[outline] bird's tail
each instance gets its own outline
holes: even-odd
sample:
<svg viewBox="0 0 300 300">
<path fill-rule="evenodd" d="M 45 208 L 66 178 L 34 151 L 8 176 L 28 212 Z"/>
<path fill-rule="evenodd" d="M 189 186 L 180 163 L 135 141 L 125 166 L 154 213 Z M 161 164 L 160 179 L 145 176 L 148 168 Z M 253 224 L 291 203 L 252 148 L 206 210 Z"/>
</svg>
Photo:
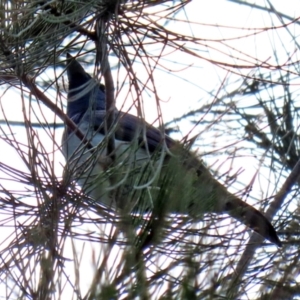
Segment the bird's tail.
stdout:
<svg viewBox="0 0 300 300">
<path fill-rule="evenodd" d="M 178 177 L 173 185 L 174 191 L 174 195 L 178 194 L 178 189 L 187 191 L 189 194 L 186 199 L 191 199 L 184 205 L 188 212 L 188 214 L 194 218 L 206 212 L 227 213 L 234 218 L 247 226 L 257 233 L 278 246 L 281 247 L 281 243 L 274 228 L 268 219 L 263 214 L 253 207 L 240 199 L 235 195 L 230 193 L 225 186 L 220 183 L 212 176 L 210 172 L 200 160 L 191 152 L 181 148 L 178 153 L 178 149 L 174 150 L 175 155 L 171 160 L 169 165 L 171 165 L 173 169 L 178 164 Z M 185 169 L 182 173 L 182 167 Z M 173 175 L 176 172 L 172 171 Z"/>
</svg>

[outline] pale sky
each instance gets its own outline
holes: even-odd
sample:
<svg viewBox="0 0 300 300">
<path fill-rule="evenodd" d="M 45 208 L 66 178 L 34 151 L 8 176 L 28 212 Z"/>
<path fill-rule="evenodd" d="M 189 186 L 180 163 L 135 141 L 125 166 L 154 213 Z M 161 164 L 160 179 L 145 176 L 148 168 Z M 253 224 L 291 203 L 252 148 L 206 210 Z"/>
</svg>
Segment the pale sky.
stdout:
<svg viewBox="0 0 300 300">
<path fill-rule="evenodd" d="M 299 51 L 293 37 L 298 37 L 300 26 L 296 25 L 262 32 L 262 28 L 282 25 L 277 16 L 250 7 L 238 6 L 234 1 L 214 0 L 212 1 L 193 1 L 186 6 L 185 11 L 177 15 L 184 22 L 170 22 L 168 29 L 172 31 L 211 40 L 195 46 L 196 52 L 205 58 L 217 61 L 225 61 L 231 64 L 240 64 L 242 59 L 250 64 L 257 58 L 261 61 L 267 61 L 272 64 L 276 64 L 276 58 L 282 63 L 286 61 L 288 56 L 292 54 L 292 60 L 297 60 L 299 56 Z M 172 71 L 155 71 L 155 81 L 161 101 L 164 122 L 168 122 L 193 108 L 197 108 L 213 100 L 209 92 L 218 89 L 225 78 L 233 90 L 227 90 L 228 94 L 238 88 L 241 82 L 235 83 L 240 76 L 229 74 L 227 70 L 221 69 L 210 63 L 182 53 L 176 52 L 163 59 L 164 66 Z M 1 95 L 1 103 L 5 111 L 6 118 L 10 120 L 23 120 L 23 115 L 20 109 L 20 98 L 19 91 L 11 89 Z M 300 16 L 300 2 L 295 0 L 278 1 L 271 1 L 276 10 L 293 18 Z M 233 169 L 237 171 L 241 166 L 246 170 L 238 179 L 243 182 L 249 182 L 249 177 L 253 177 L 259 164 L 257 159 L 247 161 L 243 158 L 235 161 Z M 5 143 L 1 140 L 0 157 L 5 158 L 4 162 L 19 169 L 24 168 L 18 155 Z M 144 104 L 145 117 L 150 123 L 157 118 L 157 111 L 153 109 L 155 105 L 155 100 L 150 94 Z M 64 160 L 57 146 L 54 157 L 57 174 L 61 174 Z M 272 185 L 265 195 L 261 195 L 260 180 L 252 191 L 254 197 L 270 196 L 276 190 Z M 14 131 L 17 140 L 26 144 L 27 138 L 23 128 L 15 126 Z M 82 259 L 82 265 L 85 270 L 82 274 L 86 273 L 86 266 L 91 266 L 91 253 L 85 248 L 86 254 Z M 225 136 L 216 141 L 216 149 L 230 143 L 230 136 Z M 51 137 L 44 135 L 42 130 L 36 131 L 46 145 L 51 143 Z M 187 122 L 179 128 L 186 134 L 191 129 L 191 125 Z M 42 108 L 47 120 L 53 121 L 53 114 L 46 109 Z M 9 189 L 16 188 L 16 182 L 5 181 L 5 186 Z M 89 286 L 89 278 L 82 277 L 82 285 L 83 289 Z M 203 135 L 198 144 L 205 143 L 213 138 Z M 60 143 L 62 129 L 58 129 L 55 140 Z M 117 108 L 122 106 L 122 93 L 117 100 Z M 252 1 L 258 5 L 266 5 L 267 1 Z M 249 98 L 241 97 L 239 103 L 248 102 Z M 226 154 L 218 157 L 220 162 L 226 160 Z M 235 70 L 247 75 L 250 70 Z M 55 100 L 55 94 L 48 93 L 49 98 Z M 9 234 L 11 230 L 2 228 L 2 232 Z M 201 126 L 195 129 L 195 133 L 202 130 Z M 91 250 L 96 252 L 100 250 L 94 246 Z M 191 24 L 185 23 L 187 15 Z M 300 80 L 295 80 L 295 90 Z M 143 76 L 143 69 L 136 76 Z M 173 136 L 180 139 L 181 133 Z M 207 163 L 213 163 L 208 156 Z M 92 75 L 93 69 L 92 65 L 89 69 Z M 258 34 L 244 37 L 255 32 Z M 276 48 L 277 58 L 273 55 Z M 224 96 L 224 90 L 222 90 L 220 96 Z M 4 118 L 0 110 L 0 119 Z M 73 262 L 69 262 L 71 270 Z M 130 101 L 125 107 L 130 107 Z M 114 58 L 110 63 L 114 65 Z M 117 77 L 116 71 L 112 74 Z M 229 162 L 223 166 L 228 167 Z M 234 58 L 229 58 L 230 53 Z M 230 42 L 225 40 L 232 38 Z M 36 117 L 32 116 L 33 122 Z M 220 25 L 228 27 L 224 28 Z"/>
</svg>

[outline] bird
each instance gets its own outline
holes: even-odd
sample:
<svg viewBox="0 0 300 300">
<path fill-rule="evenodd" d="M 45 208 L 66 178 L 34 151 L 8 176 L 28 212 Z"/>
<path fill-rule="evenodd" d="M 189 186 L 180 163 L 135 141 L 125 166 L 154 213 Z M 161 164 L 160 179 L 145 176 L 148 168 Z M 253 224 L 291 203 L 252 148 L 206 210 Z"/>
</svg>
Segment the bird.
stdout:
<svg viewBox="0 0 300 300">
<path fill-rule="evenodd" d="M 153 208 L 155 196 L 159 198 L 161 208 L 170 214 L 184 215 L 195 221 L 200 220 L 204 213 L 214 213 L 221 214 L 226 213 L 266 239 L 279 247 L 283 246 L 276 231 L 268 219 L 258 210 L 228 191 L 226 187 L 215 178 L 196 153 L 190 150 L 141 118 L 116 109 L 113 111 L 115 119 L 112 129 L 108 131 L 106 121 L 107 113 L 106 108 L 105 87 L 87 73 L 79 62 L 68 53 L 66 63 L 66 68 L 69 85 L 67 100 L 67 115 L 84 135 L 88 143 L 79 138 L 75 132 L 66 126 L 63 134 L 62 143 L 62 151 L 67 163 L 66 165 L 72 177 L 85 193 L 95 201 L 115 209 L 120 208 L 131 212 L 138 204 L 142 194 L 151 194 L 146 205 L 149 209 Z M 113 138 L 115 142 L 115 148 L 111 154 L 107 153 L 107 146 L 109 138 Z"/>
</svg>

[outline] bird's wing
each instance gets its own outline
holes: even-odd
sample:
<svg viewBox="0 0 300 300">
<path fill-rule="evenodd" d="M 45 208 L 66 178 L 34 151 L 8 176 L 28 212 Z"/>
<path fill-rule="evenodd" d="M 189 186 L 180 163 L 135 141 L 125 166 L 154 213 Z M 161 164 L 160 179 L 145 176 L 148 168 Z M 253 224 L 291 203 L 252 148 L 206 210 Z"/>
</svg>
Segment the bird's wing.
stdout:
<svg viewBox="0 0 300 300">
<path fill-rule="evenodd" d="M 115 111 L 115 123 L 114 134 L 116 139 L 122 141 L 126 142 L 130 142 L 138 140 L 138 146 L 147 150 L 152 153 L 165 144 L 168 148 L 172 148 L 174 146 L 178 144 L 178 143 L 158 129 L 150 125 L 143 120 L 137 117 L 130 114 L 119 111 Z M 82 117 L 82 122 L 89 122 L 92 118 L 93 122 L 93 130 L 101 133 L 102 134 L 106 134 L 105 129 L 105 125 L 106 111 L 102 110 L 98 110 L 87 114 Z M 79 115 L 76 115 L 75 118 L 77 119 Z"/>
<path fill-rule="evenodd" d="M 168 173 L 173 178 L 170 183 L 174 186 L 172 193 L 168 196 L 173 202 L 168 204 L 170 212 L 187 214 L 196 219 L 206 212 L 216 212 L 220 213 L 225 212 L 249 227 L 276 245 L 282 246 L 274 228 L 264 215 L 254 208 L 231 193 L 211 175 L 209 171 L 194 153 L 188 151 L 180 144 L 164 134 L 156 128 L 146 123 L 142 120 L 132 115 L 120 112 L 116 112 L 115 140 L 126 145 L 137 141 L 142 151 L 152 153 L 167 146 L 168 150 L 166 154 L 165 161 L 164 174 Z M 96 147 L 106 136 L 104 123 L 106 115 L 106 111 L 94 111 L 85 114 L 81 121 L 85 124 L 93 120 L 91 127 L 85 126 L 93 132 L 92 135 L 97 138 L 102 135 L 101 140 L 94 138 L 93 143 Z M 103 195 L 103 186 L 97 186 L 93 191 L 92 196 L 99 195 L 99 189 Z M 94 168 L 93 173 L 95 177 L 104 170 L 99 168 Z M 190 196 L 187 203 L 183 202 L 189 192 Z M 80 140 L 77 140 L 77 146 L 81 145 Z M 93 178 L 91 173 L 88 178 Z"/>
</svg>

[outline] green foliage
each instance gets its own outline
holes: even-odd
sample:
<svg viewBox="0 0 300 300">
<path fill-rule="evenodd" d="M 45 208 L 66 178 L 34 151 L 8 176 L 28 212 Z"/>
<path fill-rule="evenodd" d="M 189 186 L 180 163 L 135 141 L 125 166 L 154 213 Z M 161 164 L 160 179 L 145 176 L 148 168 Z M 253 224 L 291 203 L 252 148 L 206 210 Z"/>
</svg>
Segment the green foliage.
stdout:
<svg viewBox="0 0 300 300">
<path fill-rule="evenodd" d="M 299 217 L 299 165 L 299 125 L 297 35 L 299 24 L 292 3 L 277 9 L 277 1 L 266 1 L 265 6 L 245 1 L 122 1 L 91 0 L 87 1 L 6 1 L 0 1 L 0 77 L 1 81 L 0 172 L 0 213 L 1 235 L 0 294 L 7 299 L 270 299 L 297 299 L 299 292 Z M 73 178 L 89 172 L 88 165 L 65 165 L 61 152 L 61 136 L 64 123 L 69 124 L 64 112 L 67 83 L 65 73 L 65 55 L 68 51 L 78 58 L 92 75 L 100 82 L 105 82 L 107 92 L 113 90 L 118 107 L 126 111 L 134 108 L 141 118 L 146 116 L 164 131 L 170 131 L 196 153 L 188 160 L 182 148 L 172 150 L 168 167 L 160 164 L 160 152 L 142 167 L 132 163 L 134 154 L 110 167 L 107 172 L 91 181 L 90 190 L 109 176 L 114 188 L 109 190 L 119 201 L 116 211 L 97 202 L 78 187 Z M 262 211 L 266 211 L 284 242 L 282 250 L 257 240 L 255 236 L 248 240 L 248 230 L 227 216 L 204 213 L 218 209 L 215 199 L 226 193 L 227 188 Z M 166 124 L 161 108 L 162 103 L 173 100 L 180 92 L 180 102 L 171 109 L 172 120 Z M 222 16 L 236 9 L 235 17 L 224 23 Z M 113 84 L 109 88 L 106 70 L 112 71 Z M 186 209 L 197 215 L 193 221 L 185 215 Z M 181 169 L 183 161 L 188 170 L 183 177 Z M 212 2 L 214 7 L 207 17 L 205 12 Z M 97 163 L 99 158 L 96 153 L 90 160 Z M 165 90 L 175 90 L 175 95 L 165 94 Z M 293 8 L 292 14 L 280 10 Z M 241 16 L 245 19 L 243 24 L 237 23 Z M 157 114 L 149 117 L 149 108 Z M 122 200 L 131 198 L 130 206 Z M 206 165 L 197 160 L 200 154 Z M 223 185 L 215 183 L 216 177 Z M 252 23 L 261 20 L 268 23 Z M 133 154 L 137 146 L 133 144 Z"/>
</svg>

